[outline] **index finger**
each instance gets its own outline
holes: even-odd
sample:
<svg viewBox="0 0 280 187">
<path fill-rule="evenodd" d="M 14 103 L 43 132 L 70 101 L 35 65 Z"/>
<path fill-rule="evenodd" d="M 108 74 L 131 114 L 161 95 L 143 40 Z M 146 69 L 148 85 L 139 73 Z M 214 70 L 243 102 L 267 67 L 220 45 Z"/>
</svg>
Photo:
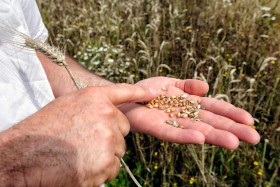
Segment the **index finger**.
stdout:
<svg viewBox="0 0 280 187">
<path fill-rule="evenodd" d="M 114 105 L 119 105 L 124 103 L 139 102 L 148 101 L 154 99 L 154 96 L 149 89 L 145 89 L 139 86 L 127 84 L 125 83 L 119 83 L 121 84 L 117 84 L 106 86 L 101 87 L 101 88 L 104 94 L 108 96 L 111 101 Z"/>
</svg>

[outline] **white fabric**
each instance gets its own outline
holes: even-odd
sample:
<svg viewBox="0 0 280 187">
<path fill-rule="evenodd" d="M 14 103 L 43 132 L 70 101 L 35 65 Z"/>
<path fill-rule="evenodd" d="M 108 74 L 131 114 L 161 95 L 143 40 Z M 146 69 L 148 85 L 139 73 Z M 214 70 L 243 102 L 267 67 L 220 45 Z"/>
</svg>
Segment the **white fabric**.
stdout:
<svg viewBox="0 0 280 187">
<path fill-rule="evenodd" d="M 14 43 L 4 40 L 4 42 L 0 42 L 0 132 L 10 127 L 29 116 L 41 108 L 54 99 L 53 94 L 45 73 L 40 62 L 36 55 L 34 50 L 24 48 Z M 47 41 L 48 33 L 43 23 L 37 6 L 35 0 L 0 0 L 0 23 L 8 26 L 8 28 L 13 28 L 34 38 L 43 41 Z M 4 37 L 8 40 L 12 38 L 17 39 L 21 39 L 15 32 L 5 32 L 2 30 L 7 30 L 0 27 L 0 40 Z M 17 42 L 17 40 L 12 41 Z"/>
</svg>

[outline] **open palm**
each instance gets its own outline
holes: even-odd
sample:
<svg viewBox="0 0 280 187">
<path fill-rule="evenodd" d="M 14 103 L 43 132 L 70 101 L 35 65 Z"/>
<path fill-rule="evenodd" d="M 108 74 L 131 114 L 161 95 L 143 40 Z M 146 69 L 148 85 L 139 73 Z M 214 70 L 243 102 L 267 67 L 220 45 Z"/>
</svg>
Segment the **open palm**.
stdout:
<svg viewBox="0 0 280 187">
<path fill-rule="evenodd" d="M 184 144 L 196 144 L 207 143 L 223 147 L 229 149 L 236 149 L 239 144 L 239 140 L 254 144 L 258 143 L 260 139 L 259 134 L 251 126 L 253 125 L 254 121 L 251 115 L 244 110 L 236 107 L 229 103 L 219 100 L 213 98 L 203 97 L 208 91 L 208 84 L 202 81 L 194 80 L 182 80 L 164 77 L 154 77 L 138 82 L 137 85 L 150 90 L 156 97 L 164 92 L 161 88 L 166 88 L 165 94 L 169 96 L 174 95 L 179 95 L 183 93 L 189 93 L 188 99 L 196 99 L 200 100 L 202 109 L 199 112 L 199 118 L 202 121 L 193 121 L 187 118 L 178 118 L 176 121 L 184 128 L 176 128 L 165 123 L 166 120 L 170 119 L 168 115 L 165 111 L 156 109 L 150 109 L 140 104 L 129 104 L 122 107 L 122 111 L 124 112 L 131 124 L 131 130 L 144 133 L 149 134 L 162 140 Z"/>
</svg>

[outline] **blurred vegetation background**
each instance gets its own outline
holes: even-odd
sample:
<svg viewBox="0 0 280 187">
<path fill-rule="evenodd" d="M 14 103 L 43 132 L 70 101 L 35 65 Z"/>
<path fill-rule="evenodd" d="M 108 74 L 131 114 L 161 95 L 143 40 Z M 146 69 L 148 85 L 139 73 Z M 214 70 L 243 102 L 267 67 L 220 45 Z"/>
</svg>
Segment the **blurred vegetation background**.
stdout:
<svg viewBox="0 0 280 187">
<path fill-rule="evenodd" d="M 249 111 L 255 117 L 255 126 L 262 138 L 258 145 L 250 145 L 242 142 L 238 149 L 234 151 L 227 150 L 210 145 L 180 145 L 161 141 L 149 136 L 136 133 L 131 133 L 127 138 L 128 149 L 125 159 L 135 175 L 142 185 L 152 187 L 219 186 L 263 186 L 267 187 L 280 186 L 279 168 L 280 164 L 280 126 L 279 122 L 280 114 L 280 67 L 280 2 L 276 0 L 106 0 L 37 0 L 44 20 L 50 34 L 50 39 L 53 44 L 65 49 L 67 53 L 93 72 L 114 82 L 122 82 L 133 83 L 146 78 L 156 76 L 165 76 L 183 79 L 192 78 L 203 80 L 209 83 L 210 89 L 208 96 L 224 100 Z M 123 169 L 118 178 L 108 184 L 108 186 L 135 186 Z"/>
</svg>

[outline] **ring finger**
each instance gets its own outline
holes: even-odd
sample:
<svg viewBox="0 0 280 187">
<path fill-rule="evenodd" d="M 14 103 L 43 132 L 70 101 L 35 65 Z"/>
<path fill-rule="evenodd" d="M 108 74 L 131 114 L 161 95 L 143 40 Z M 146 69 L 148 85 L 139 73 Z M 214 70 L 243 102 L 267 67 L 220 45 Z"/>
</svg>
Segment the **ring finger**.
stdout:
<svg viewBox="0 0 280 187">
<path fill-rule="evenodd" d="M 193 121 L 187 118 L 183 119 L 184 118 L 181 118 L 177 120 L 179 124 L 183 126 L 183 129 L 189 129 L 196 130 L 204 134 L 205 136 L 205 142 L 211 144 L 223 147 L 228 149 L 232 149 L 233 150 L 237 148 L 239 144 L 239 140 L 238 139 L 235 135 L 230 132 L 223 130 L 217 129 L 208 124 L 201 121 Z"/>
</svg>

